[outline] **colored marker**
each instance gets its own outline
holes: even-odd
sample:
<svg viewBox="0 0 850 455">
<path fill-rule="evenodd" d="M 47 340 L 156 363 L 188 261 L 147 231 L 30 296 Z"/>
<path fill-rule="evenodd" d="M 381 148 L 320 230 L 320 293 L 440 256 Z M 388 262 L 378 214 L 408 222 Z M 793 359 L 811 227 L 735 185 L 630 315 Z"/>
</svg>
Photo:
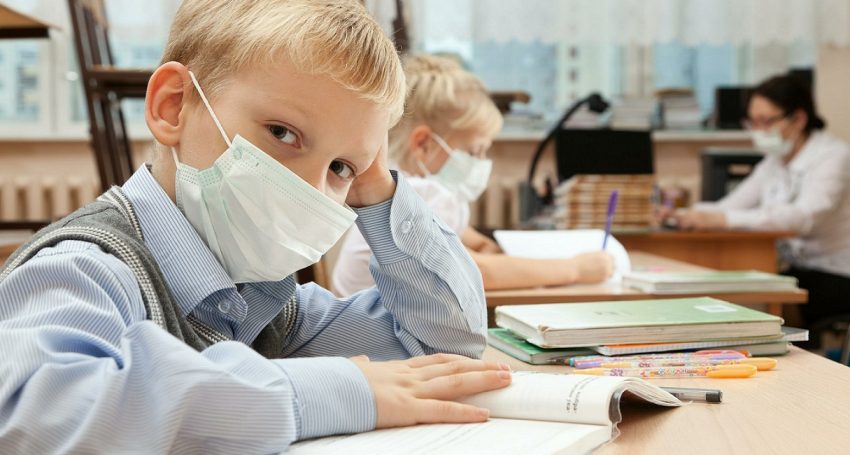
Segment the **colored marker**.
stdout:
<svg viewBox="0 0 850 455">
<path fill-rule="evenodd" d="M 768 358 L 719 359 L 707 358 L 692 358 L 690 359 L 652 359 L 606 362 L 594 365 L 581 363 L 574 367 L 579 370 L 594 368 L 653 368 L 677 366 L 703 366 L 726 365 L 754 365 L 759 371 L 772 370 L 778 362 L 774 359 Z"/>
<path fill-rule="evenodd" d="M 679 352 L 665 353 L 645 354 L 626 356 L 600 356 L 596 355 L 571 357 L 568 365 L 577 367 L 584 364 L 597 365 L 608 362 L 625 361 L 650 360 L 661 359 L 688 359 L 696 357 L 703 358 L 709 358 L 717 360 L 738 359 L 746 358 L 746 354 L 733 350 L 703 350 L 694 352 Z"/>
<path fill-rule="evenodd" d="M 674 378 L 697 377 L 720 378 L 746 378 L 754 375 L 758 369 L 753 365 L 715 365 L 713 366 L 685 366 L 650 368 L 593 368 L 581 370 L 577 370 L 574 374 L 581 374 L 601 376 L 636 377 L 647 379 L 656 378 Z"/>
</svg>

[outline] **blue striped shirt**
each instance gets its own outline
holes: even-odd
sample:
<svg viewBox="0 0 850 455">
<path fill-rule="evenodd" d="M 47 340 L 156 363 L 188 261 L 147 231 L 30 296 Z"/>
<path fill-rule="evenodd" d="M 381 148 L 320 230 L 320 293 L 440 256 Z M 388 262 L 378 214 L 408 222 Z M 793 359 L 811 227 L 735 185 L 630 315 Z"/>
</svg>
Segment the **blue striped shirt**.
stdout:
<svg viewBox="0 0 850 455">
<path fill-rule="evenodd" d="M 347 357 L 366 353 L 372 360 L 396 359 L 442 351 L 480 357 L 485 345 L 486 313 L 480 274 L 453 232 L 436 218 L 399 175 L 395 196 L 386 202 L 358 210 L 358 226 L 375 253 L 370 267 L 377 286 L 341 300 L 313 283 L 297 285 L 298 315 L 292 332 L 285 342 L 284 359 L 265 359 L 247 346 L 283 307 L 288 291 L 281 282 L 235 285 L 178 209 L 143 165 L 123 187 L 137 213 L 147 245 L 157 261 L 180 309 L 232 338 L 198 353 L 146 319 L 141 295 L 130 268 L 94 244 L 70 240 L 39 252 L 0 284 L 0 453 L 98 452 L 263 453 L 282 451 L 295 440 L 331 434 L 364 431 L 375 428 L 376 410 L 371 388 L 359 369 Z"/>
</svg>

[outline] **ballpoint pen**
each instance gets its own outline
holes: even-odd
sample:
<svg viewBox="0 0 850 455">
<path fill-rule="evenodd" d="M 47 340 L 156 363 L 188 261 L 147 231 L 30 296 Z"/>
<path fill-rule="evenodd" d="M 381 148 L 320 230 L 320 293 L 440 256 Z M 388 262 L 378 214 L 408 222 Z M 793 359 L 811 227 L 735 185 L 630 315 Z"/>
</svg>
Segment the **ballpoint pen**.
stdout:
<svg viewBox="0 0 850 455">
<path fill-rule="evenodd" d="M 608 239 L 610 235 L 614 217 L 616 210 L 618 199 L 618 190 L 613 190 L 611 193 L 608 204 L 606 220 L 602 250 L 605 251 L 607 246 Z"/>
<path fill-rule="evenodd" d="M 659 387 L 682 401 L 702 401 L 712 403 L 720 403 L 722 400 L 722 391 L 717 389 L 686 388 L 676 387 Z"/>
<path fill-rule="evenodd" d="M 750 365 L 715 365 L 713 366 L 680 366 L 649 368 L 593 368 L 580 370 L 576 370 L 574 374 L 582 374 L 600 376 L 614 376 L 647 378 L 673 378 L 696 377 L 721 378 L 746 378 L 755 374 L 757 370 L 756 366 Z"/>
</svg>

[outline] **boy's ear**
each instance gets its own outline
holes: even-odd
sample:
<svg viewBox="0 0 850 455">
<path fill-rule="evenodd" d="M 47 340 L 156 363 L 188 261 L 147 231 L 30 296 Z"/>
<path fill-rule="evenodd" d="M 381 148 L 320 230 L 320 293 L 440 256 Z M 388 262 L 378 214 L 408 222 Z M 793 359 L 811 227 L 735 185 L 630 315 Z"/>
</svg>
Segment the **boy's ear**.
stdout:
<svg viewBox="0 0 850 455">
<path fill-rule="evenodd" d="M 424 123 L 413 128 L 409 136 L 409 156 L 424 162 L 428 149 L 428 145 L 431 139 L 432 129 Z"/>
<path fill-rule="evenodd" d="M 158 143 L 171 147 L 176 146 L 179 142 L 182 127 L 181 116 L 186 98 L 184 90 L 192 84 L 187 67 L 180 63 L 171 61 L 162 65 L 155 70 L 148 84 L 145 101 L 145 118 L 147 125 Z"/>
</svg>

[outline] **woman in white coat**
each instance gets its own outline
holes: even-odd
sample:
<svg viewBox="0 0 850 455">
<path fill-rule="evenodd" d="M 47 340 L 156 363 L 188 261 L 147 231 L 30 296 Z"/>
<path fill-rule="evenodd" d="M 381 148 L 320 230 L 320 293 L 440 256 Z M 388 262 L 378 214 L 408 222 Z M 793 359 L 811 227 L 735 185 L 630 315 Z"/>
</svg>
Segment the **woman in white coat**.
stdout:
<svg viewBox="0 0 850 455">
<path fill-rule="evenodd" d="M 754 90 L 749 103 L 747 126 L 751 132 L 755 147 L 765 153 L 765 157 L 745 180 L 728 195 L 717 203 L 698 204 L 693 209 L 676 214 L 678 225 L 685 229 L 719 229 L 786 230 L 795 232 L 797 236 L 779 243 L 780 255 L 787 269 L 784 273 L 798 277 L 801 287 L 809 291 L 809 303 L 801 307 L 806 324 L 839 314 L 850 313 L 850 169 L 850 149 L 846 143 L 824 131 L 825 123 L 817 114 L 811 93 L 802 83 L 790 76 L 778 76 L 765 81 Z"/>
</svg>

